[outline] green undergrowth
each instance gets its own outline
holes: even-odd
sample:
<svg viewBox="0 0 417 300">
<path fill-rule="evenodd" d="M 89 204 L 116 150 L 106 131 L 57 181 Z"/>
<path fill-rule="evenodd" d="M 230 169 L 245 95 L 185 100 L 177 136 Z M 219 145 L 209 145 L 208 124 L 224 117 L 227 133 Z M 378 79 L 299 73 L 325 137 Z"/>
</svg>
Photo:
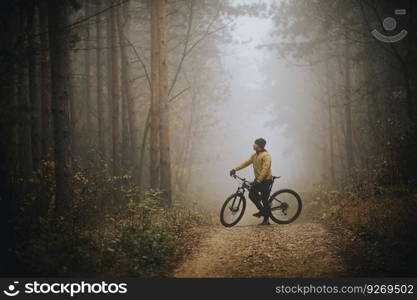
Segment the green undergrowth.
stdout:
<svg viewBox="0 0 417 300">
<path fill-rule="evenodd" d="M 27 181 L 20 180 L 17 195 L 16 216 L 10 221 L 14 224 L 15 246 L 14 252 L 18 263 L 18 274 L 28 276 L 104 276 L 163 277 L 170 273 L 175 263 L 184 253 L 183 244 L 186 240 L 187 232 L 198 225 L 210 222 L 210 218 L 203 213 L 188 207 L 184 204 L 175 204 L 169 207 L 162 204 L 161 192 L 152 190 L 143 190 L 136 185 L 131 175 L 127 174 L 118 177 L 110 176 L 102 169 L 76 170 L 73 180 L 74 192 L 72 207 L 64 214 L 58 215 L 54 205 L 53 162 L 44 161 L 40 171 Z"/>
</svg>

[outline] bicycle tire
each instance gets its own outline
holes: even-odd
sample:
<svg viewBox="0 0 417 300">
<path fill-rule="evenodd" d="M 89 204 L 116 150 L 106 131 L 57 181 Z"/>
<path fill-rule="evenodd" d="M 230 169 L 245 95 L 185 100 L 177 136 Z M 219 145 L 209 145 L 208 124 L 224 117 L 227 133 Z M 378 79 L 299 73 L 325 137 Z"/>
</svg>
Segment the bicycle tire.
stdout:
<svg viewBox="0 0 417 300">
<path fill-rule="evenodd" d="M 295 197 L 297 201 L 298 205 L 297 211 L 296 212 L 294 216 L 288 220 L 281 220 L 274 216 L 272 212 L 270 212 L 270 217 L 275 223 L 282 224 L 288 224 L 296 220 L 299 216 L 301 212 L 302 208 L 302 201 L 300 196 L 294 191 L 290 189 L 282 189 L 272 194 L 269 199 L 269 205 L 271 206 L 273 200 L 277 195 L 281 194 L 288 193 Z"/>
<path fill-rule="evenodd" d="M 231 227 L 237 224 L 241 219 L 242 218 L 246 208 L 246 200 L 243 194 L 239 193 L 235 193 L 231 195 L 225 200 L 225 201 L 221 209 L 220 214 L 220 220 L 223 226 L 227 227 Z M 230 201 L 233 200 L 234 197 L 240 197 L 243 206 L 241 211 L 237 219 L 234 221 L 230 223 L 226 222 L 224 217 L 224 213 Z"/>
</svg>

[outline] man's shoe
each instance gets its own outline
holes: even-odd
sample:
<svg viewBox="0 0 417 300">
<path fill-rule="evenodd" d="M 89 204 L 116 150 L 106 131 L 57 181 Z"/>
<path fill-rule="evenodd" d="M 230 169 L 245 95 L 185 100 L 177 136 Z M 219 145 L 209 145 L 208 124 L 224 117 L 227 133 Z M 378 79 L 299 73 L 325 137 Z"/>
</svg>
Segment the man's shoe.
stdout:
<svg viewBox="0 0 417 300">
<path fill-rule="evenodd" d="M 264 219 L 262 223 L 258 224 L 259 225 L 270 225 L 270 224 L 268 219 Z"/>
<path fill-rule="evenodd" d="M 259 217 L 258 218 L 264 215 L 262 211 L 260 211 L 252 215 L 255 217 Z"/>
</svg>

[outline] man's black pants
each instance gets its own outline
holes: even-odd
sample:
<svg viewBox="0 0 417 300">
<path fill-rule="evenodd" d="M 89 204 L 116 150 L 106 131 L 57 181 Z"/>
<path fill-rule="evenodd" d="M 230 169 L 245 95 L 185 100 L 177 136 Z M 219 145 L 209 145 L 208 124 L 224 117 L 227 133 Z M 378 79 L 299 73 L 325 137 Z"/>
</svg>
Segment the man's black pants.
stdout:
<svg viewBox="0 0 417 300">
<path fill-rule="evenodd" d="M 262 212 L 264 212 L 264 207 L 268 208 L 268 194 L 270 187 L 272 183 L 272 179 L 267 179 L 263 181 L 259 183 L 260 182 L 255 182 L 252 186 L 249 192 L 249 197 L 258 209 Z"/>
</svg>

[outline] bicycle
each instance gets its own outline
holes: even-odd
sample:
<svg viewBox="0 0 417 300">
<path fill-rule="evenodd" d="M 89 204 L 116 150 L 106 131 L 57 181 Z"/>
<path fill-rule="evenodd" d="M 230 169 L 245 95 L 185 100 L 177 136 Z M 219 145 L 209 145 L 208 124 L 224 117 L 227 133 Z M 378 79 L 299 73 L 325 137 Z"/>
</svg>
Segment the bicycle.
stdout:
<svg viewBox="0 0 417 300">
<path fill-rule="evenodd" d="M 277 224 L 288 224 L 297 219 L 301 212 L 302 206 L 301 197 L 294 191 L 290 189 L 282 189 L 270 194 L 275 180 L 281 178 L 281 176 L 273 176 L 267 195 L 268 199 L 269 207 L 267 210 L 270 218 Z M 221 224 L 227 227 L 231 227 L 237 224 L 242 218 L 246 208 L 246 203 L 245 192 L 250 190 L 252 183 L 249 181 L 234 174 L 233 177 L 242 181 L 241 185 L 238 187 L 236 192 L 228 197 L 221 208 L 220 217 Z M 227 218 L 231 216 L 231 221 Z"/>
</svg>

